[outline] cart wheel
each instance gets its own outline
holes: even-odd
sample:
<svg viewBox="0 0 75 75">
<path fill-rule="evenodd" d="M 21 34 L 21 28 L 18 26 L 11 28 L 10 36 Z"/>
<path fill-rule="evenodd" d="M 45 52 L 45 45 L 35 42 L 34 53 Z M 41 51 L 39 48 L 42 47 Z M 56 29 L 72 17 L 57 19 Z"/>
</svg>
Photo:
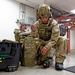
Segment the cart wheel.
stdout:
<svg viewBox="0 0 75 75">
<path fill-rule="evenodd" d="M 9 72 L 13 72 L 17 70 L 19 68 L 15 67 L 9 67 L 11 68 L 7 68 L 6 71 Z"/>
<path fill-rule="evenodd" d="M 17 67 L 13 67 L 12 70 L 12 71 L 16 71 L 18 68 Z"/>
<path fill-rule="evenodd" d="M 7 67 L 6 71 L 11 72 L 12 72 L 12 67 L 8 68 Z"/>
</svg>

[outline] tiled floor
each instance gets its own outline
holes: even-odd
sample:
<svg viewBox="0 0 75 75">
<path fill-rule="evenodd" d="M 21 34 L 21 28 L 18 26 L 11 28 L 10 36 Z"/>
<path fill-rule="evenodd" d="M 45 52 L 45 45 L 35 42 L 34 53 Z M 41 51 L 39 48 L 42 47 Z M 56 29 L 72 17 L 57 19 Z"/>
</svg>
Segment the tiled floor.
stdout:
<svg viewBox="0 0 75 75">
<path fill-rule="evenodd" d="M 14 72 L 0 72 L 0 75 L 75 75 L 74 73 L 63 70 L 64 71 L 56 71 L 54 67 L 54 63 L 50 68 L 46 69 L 42 69 L 38 66 L 33 67 L 29 68 L 27 67 L 22 67 L 20 66 L 18 70 Z M 68 56 L 67 54 L 67 57 L 64 63 L 64 67 L 75 66 L 75 55 L 73 55 L 69 54 Z"/>
</svg>

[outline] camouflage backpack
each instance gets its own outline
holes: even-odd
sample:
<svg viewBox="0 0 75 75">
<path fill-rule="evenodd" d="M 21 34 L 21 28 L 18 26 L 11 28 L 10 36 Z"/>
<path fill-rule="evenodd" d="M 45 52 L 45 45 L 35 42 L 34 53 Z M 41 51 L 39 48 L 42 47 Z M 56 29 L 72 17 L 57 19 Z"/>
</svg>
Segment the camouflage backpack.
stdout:
<svg viewBox="0 0 75 75">
<path fill-rule="evenodd" d="M 30 36 L 29 36 L 25 37 L 25 38 L 23 42 L 23 46 L 22 55 L 21 65 L 24 66 L 34 66 L 36 63 L 36 56 L 37 52 L 34 39 Z"/>
</svg>

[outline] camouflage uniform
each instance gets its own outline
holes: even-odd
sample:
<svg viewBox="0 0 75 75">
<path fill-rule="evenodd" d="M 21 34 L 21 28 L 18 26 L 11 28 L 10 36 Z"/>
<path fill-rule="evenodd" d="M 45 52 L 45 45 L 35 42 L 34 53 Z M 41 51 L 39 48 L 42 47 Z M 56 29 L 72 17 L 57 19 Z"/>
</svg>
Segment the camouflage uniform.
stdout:
<svg viewBox="0 0 75 75">
<path fill-rule="evenodd" d="M 24 40 L 26 36 L 27 36 L 31 34 L 24 31 L 22 33 L 20 29 L 15 29 L 14 32 L 15 35 L 14 36 L 16 41 L 21 42 L 19 43 L 23 43 Z"/>
<path fill-rule="evenodd" d="M 33 30 L 32 33 L 33 35 L 34 33 L 33 37 L 36 38 L 36 37 L 39 38 L 40 41 L 39 44 L 41 43 L 44 44 L 45 42 L 45 47 L 49 48 L 48 49 L 47 53 L 43 56 L 42 57 L 41 59 L 42 61 L 46 59 L 46 57 L 51 56 L 52 57 L 50 53 L 50 51 L 52 47 L 56 49 L 56 52 L 55 57 L 56 55 L 55 61 L 58 62 L 63 63 L 65 58 L 66 58 L 66 56 L 67 44 L 66 39 L 61 36 L 60 35 L 60 31 L 57 21 L 52 18 L 49 18 L 48 23 L 47 24 L 43 24 L 42 20 L 40 18 L 34 25 L 35 29 L 36 27 L 35 33 Z M 39 11 L 38 9 L 39 15 L 40 17 L 46 15 L 44 16 L 49 16 L 50 17 L 51 16 L 50 7 L 44 4 L 40 6 Z"/>
</svg>

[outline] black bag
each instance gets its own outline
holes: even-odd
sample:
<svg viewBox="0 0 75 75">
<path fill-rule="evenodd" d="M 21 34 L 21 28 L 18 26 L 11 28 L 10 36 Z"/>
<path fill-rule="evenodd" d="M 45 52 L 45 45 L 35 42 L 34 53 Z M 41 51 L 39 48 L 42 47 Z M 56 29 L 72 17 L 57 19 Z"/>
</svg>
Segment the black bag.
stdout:
<svg viewBox="0 0 75 75">
<path fill-rule="evenodd" d="M 20 55 L 21 43 L 15 42 L 9 42 L 4 41 L 0 42 L 0 70 L 2 70 L 11 71 L 9 72 L 17 70 L 19 66 L 19 57 Z"/>
<path fill-rule="evenodd" d="M 66 33 L 66 26 L 62 25 L 59 26 L 60 30 L 60 36 L 64 36 Z"/>
</svg>

